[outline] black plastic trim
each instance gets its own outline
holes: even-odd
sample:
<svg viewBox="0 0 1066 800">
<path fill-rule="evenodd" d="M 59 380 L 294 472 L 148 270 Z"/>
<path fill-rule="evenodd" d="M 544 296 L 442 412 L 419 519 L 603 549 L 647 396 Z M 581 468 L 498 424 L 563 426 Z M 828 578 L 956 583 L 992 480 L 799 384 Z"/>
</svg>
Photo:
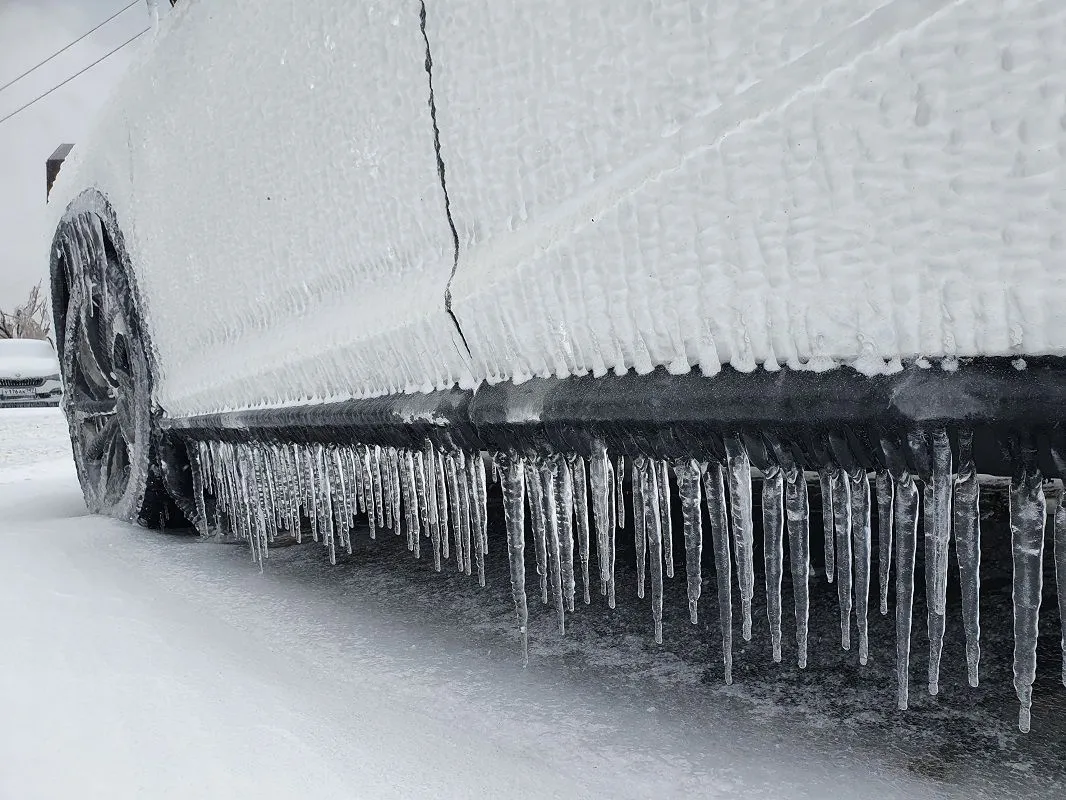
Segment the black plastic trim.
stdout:
<svg viewBox="0 0 1066 800">
<path fill-rule="evenodd" d="M 819 373 L 786 369 L 740 373 L 728 367 L 709 379 L 697 372 L 673 376 L 661 369 L 645 375 L 534 379 L 519 385 L 507 382 L 469 392 L 456 389 L 428 394 L 398 395 L 340 403 L 244 411 L 162 421 L 190 438 L 259 439 L 336 442 L 355 441 L 396 446 L 418 446 L 427 438 L 439 445 L 489 450 L 572 451 L 587 454 L 596 438 L 616 452 L 661 457 L 724 457 L 723 438 L 734 434 L 743 438 L 756 465 L 792 461 L 811 469 L 831 462 L 849 468 L 908 470 L 922 475 L 929 466 L 922 433 L 938 428 L 947 429 L 958 459 L 958 431 L 974 431 L 973 456 L 979 472 L 1010 476 L 1022 461 L 1035 462 L 1046 476 L 1059 476 L 1065 440 L 1061 420 L 1066 419 L 1066 358 L 1038 356 L 1023 365 L 1009 357 L 965 360 L 952 370 L 911 364 L 896 374 L 868 377 L 846 367 Z"/>
</svg>

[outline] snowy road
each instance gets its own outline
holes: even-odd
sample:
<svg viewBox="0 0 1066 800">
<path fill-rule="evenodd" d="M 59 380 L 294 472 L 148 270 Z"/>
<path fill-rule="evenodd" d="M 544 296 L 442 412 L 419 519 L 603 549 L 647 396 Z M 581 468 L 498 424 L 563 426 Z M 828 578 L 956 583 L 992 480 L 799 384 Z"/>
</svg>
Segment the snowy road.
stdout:
<svg viewBox="0 0 1066 800">
<path fill-rule="evenodd" d="M 505 554 L 499 546 L 489 556 L 489 587 L 413 560 L 396 537 L 359 538 L 356 553 L 332 568 L 316 544 L 273 551 L 261 576 L 243 548 L 156 533 L 84 515 L 63 422 L 55 408 L 0 411 L 0 799 L 168 797 L 426 798 L 431 797 L 1062 797 L 1066 791 L 1066 693 L 1055 679 L 1059 662 L 1043 667 L 1037 682 L 1032 736 L 1016 734 L 1007 638 L 989 635 L 981 690 L 966 689 L 957 631 L 948 630 L 942 696 L 934 701 L 913 688 L 914 710 L 895 713 L 890 622 L 872 620 L 871 665 L 861 671 L 833 645 L 835 611 L 823 586 L 815 585 L 810 670 L 770 666 L 763 629 L 737 651 L 733 687 L 721 684 L 712 605 L 702 606 L 701 625 L 688 626 L 680 581 L 671 582 L 663 647 L 651 644 L 649 612 L 628 586 L 613 613 L 598 602 L 574 615 L 566 639 L 555 636 L 549 611 L 533 608 L 530 667 L 522 669 L 511 613 Z M 984 623 L 990 631 L 1006 622 L 996 597 L 1005 587 L 989 576 Z M 1058 646 L 1045 635 L 1040 656 Z"/>
</svg>

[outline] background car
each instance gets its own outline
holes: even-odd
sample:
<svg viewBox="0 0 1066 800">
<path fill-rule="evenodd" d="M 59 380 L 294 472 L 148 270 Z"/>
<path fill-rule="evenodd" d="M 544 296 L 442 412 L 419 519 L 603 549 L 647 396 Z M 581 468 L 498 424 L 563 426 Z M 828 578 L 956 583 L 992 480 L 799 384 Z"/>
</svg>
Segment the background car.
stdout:
<svg viewBox="0 0 1066 800">
<path fill-rule="evenodd" d="M 38 339 L 0 339 L 0 405 L 58 404 L 62 393 L 59 361 L 50 341 Z"/>
</svg>

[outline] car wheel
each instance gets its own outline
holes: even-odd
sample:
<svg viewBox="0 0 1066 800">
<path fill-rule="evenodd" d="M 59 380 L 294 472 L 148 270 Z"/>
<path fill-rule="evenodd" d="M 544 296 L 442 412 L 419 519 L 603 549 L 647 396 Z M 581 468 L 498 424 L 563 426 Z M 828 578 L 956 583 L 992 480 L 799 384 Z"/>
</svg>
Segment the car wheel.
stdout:
<svg viewBox="0 0 1066 800">
<path fill-rule="evenodd" d="M 151 377 L 144 342 L 128 280 L 97 216 L 86 212 L 67 222 L 61 237 L 68 284 L 61 366 L 66 389 L 62 403 L 69 425 L 75 463 L 86 505 L 91 512 L 109 515 L 151 527 L 164 525 L 169 506 L 157 461 L 158 438 L 154 430 L 151 401 Z"/>
</svg>

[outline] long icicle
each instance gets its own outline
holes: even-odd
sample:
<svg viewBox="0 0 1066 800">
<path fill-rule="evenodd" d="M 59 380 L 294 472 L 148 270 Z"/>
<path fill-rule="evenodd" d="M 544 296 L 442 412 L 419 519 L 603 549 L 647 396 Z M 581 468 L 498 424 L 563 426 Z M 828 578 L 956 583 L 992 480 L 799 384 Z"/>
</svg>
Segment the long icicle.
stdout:
<svg viewBox="0 0 1066 800">
<path fill-rule="evenodd" d="M 512 592 L 522 641 L 523 663 L 528 665 L 528 608 L 525 587 L 525 563 L 524 558 L 525 536 L 525 468 L 523 460 L 513 453 L 505 456 L 501 454 L 498 461 L 502 467 L 501 484 L 503 499 Z"/>
<path fill-rule="evenodd" d="M 601 589 L 601 595 L 606 596 L 609 582 L 608 557 L 608 534 L 613 526 L 613 521 L 609 509 L 612 501 L 611 494 L 613 479 L 610 474 L 610 461 L 605 447 L 601 441 L 596 441 L 593 445 L 591 458 L 589 464 L 590 486 L 592 497 L 593 514 L 596 527 L 596 537 Z"/>
<path fill-rule="evenodd" d="M 422 459 L 424 474 L 427 511 L 433 557 L 434 570 L 439 573 L 442 569 L 441 532 L 441 520 L 439 514 L 439 508 L 437 484 L 436 454 L 433 444 L 427 440 L 423 447 Z"/>
<path fill-rule="evenodd" d="M 939 693 L 939 671 L 946 625 L 946 594 L 947 588 L 949 545 L 952 521 L 951 503 L 953 478 L 951 447 L 945 430 L 937 429 L 931 433 L 932 461 L 932 472 L 930 490 L 932 507 L 928 517 L 932 522 L 932 530 L 925 531 L 929 652 L 928 673 L 928 690 L 931 697 Z"/>
<path fill-rule="evenodd" d="M 558 480 L 558 473 L 550 459 L 540 465 L 541 499 L 543 510 L 544 525 L 547 536 L 547 550 L 549 570 L 560 635 L 565 635 L 565 607 L 561 565 L 560 540 L 557 519 L 555 484 Z"/>
<path fill-rule="evenodd" d="M 959 433 L 960 451 L 960 465 L 954 488 L 954 529 L 962 599 L 962 615 L 966 641 L 965 645 L 969 686 L 976 688 L 979 684 L 980 642 L 980 567 L 981 561 L 980 542 L 981 538 L 979 508 L 980 488 L 974 463 L 972 459 L 972 432 L 965 431 Z"/>
<path fill-rule="evenodd" d="M 866 665 L 868 661 L 869 646 L 868 639 L 868 614 L 871 560 L 870 486 L 868 475 L 863 468 L 849 474 L 851 503 L 851 518 L 852 552 L 854 567 L 854 604 L 858 639 L 859 661 L 860 665 Z"/>
<path fill-rule="evenodd" d="M 764 543 L 764 567 L 767 604 L 767 615 L 771 634 L 772 658 L 775 663 L 780 663 L 782 636 L 781 628 L 782 616 L 783 533 L 784 519 L 783 503 L 784 499 L 784 477 L 781 469 L 775 465 L 768 468 L 764 476 L 762 491 L 762 512 Z"/>
<path fill-rule="evenodd" d="M 527 460 L 525 465 L 527 494 L 534 537 L 536 567 L 540 585 L 540 592 L 542 604 L 547 605 L 549 601 L 548 586 L 547 537 L 543 508 L 543 504 L 540 477 L 537 468 Z"/>
<path fill-rule="evenodd" d="M 1062 683 L 1066 687 L 1066 508 L 1062 482 L 1060 480 L 1058 504 L 1054 516 L 1054 556 L 1058 606 L 1060 618 L 1060 630 L 1062 658 Z"/>
<path fill-rule="evenodd" d="M 646 459 L 641 470 L 642 494 L 644 499 L 643 510 L 647 538 L 653 621 L 655 643 L 662 644 L 663 578 L 663 535 L 658 478 L 659 472 L 657 462 L 651 459 Z"/>
<path fill-rule="evenodd" d="M 878 562 L 880 613 L 885 616 L 888 612 L 888 599 L 892 552 L 893 494 L 894 490 L 891 474 L 885 469 L 876 474 L 876 491 L 878 515 L 878 539 L 879 557 Z"/>
<path fill-rule="evenodd" d="M 636 554 L 637 584 L 637 596 L 642 600 L 645 596 L 646 548 L 646 519 L 643 510 L 646 500 L 643 495 L 643 482 L 640 477 L 643 470 L 646 459 L 641 456 L 631 460 L 632 467 L 631 484 L 634 536 L 634 542 Z"/>
<path fill-rule="evenodd" d="M 832 496 L 835 538 L 835 562 L 838 602 L 840 611 L 841 645 L 844 650 L 850 650 L 850 628 L 852 605 L 852 589 L 851 526 L 852 522 L 850 482 L 844 469 L 835 469 L 832 478 Z"/>
<path fill-rule="evenodd" d="M 573 515 L 573 483 L 569 465 L 565 457 L 559 456 L 554 459 L 556 500 L 557 528 L 560 541 L 561 573 L 564 600 L 568 611 L 572 613 L 575 608 L 575 596 L 576 592 L 573 553 L 574 555 Z"/>
<path fill-rule="evenodd" d="M 437 502 L 441 544 L 441 554 L 442 560 L 447 560 L 450 556 L 450 549 L 449 526 L 450 514 L 448 498 L 448 482 L 443 453 L 439 448 L 436 452 L 435 480 L 437 491 Z"/>
<path fill-rule="evenodd" d="M 834 469 L 829 466 L 824 466 L 818 470 L 821 494 L 824 546 L 825 573 L 828 583 L 833 584 L 835 577 L 835 550 L 834 543 L 835 531 L 834 514 L 833 479 Z"/>
<path fill-rule="evenodd" d="M 625 470 L 625 457 L 619 454 L 614 472 L 615 480 L 614 499 L 615 497 L 615 522 L 618 529 L 625 529 L 625 511 L 623 485 Z"/>
<path fill-rule="evenodd" d="M 1039 613 L 1042 591 L 1042 570 L 1046 506 L 1041 474 L 1035 467 L 1027 466 L 1019 477 L 1012 479 L 1010 493 L 1010 518 L 1013 558 L 1013 585 L 1012 592 L 1015 642 L 1013 663 L 1014 685 L 1019 701 L 1019 731 L 1029 733 L 1031 718 L 1032 688 L 1036 672 L 1036 654 L 1039 631 Z"/>
<path fill-rule="evenodd" d="M 785 507 L 788 527 L 790 562 L 796 622 L 797 656 L 798 666 L 802 669 L 806 667 L 808 634 L 810 555 L 809 542 L 809 504 L 806 480 L 802 470 L 794 467 L 787 473 L 785 488 Z"/>
<path fill-rule="evenodd" d="M 894 501 L 894 534 L 896 549 L 896 610 L 897 704 L 900 710 L 907 710 L 909 698 L 909 674 L 910 642 L 913 612 L 914 576 L 917 537 L 918 509 L 918 490 L 913 477 L 908 473 L 903 473 L 896 481 L 896 495 Z"/>
<path fill-rule="evenodd" d="M 694 459 L 685 459 L 677 462 L 674 466 L 683 517 L 683 526 L 686 560 L 686 580 L 688 603 L 691 623 L 695 625 L 698 621 L 698 602 L 701 594 L 702 582 L 701 568 L 702 548 L 702 520 L 701 473 L 699 464 Z"/>
<path fill-rule="evenodd" d="M 660 514 L 666 577 L 673 578 L 675 573 L 674 565 L 671 498 L 669 478 L 669 465 L 665 460 L 657 462 L 658 473 L 657 477 L 658 491 L 658 499 Z"/>
<path fill-rule="evenodd" d="M 586 605 L 590 604 L 590 577 L 589 572 L 590 550 L 590 527 L 588 510 L 586 468 L 585 460 L 581 455 L 571 458 L 571 469 L 573 484 L 573 491 L 579 555 L 583 585 L 583 600 Z"/>
<path fill-rule="evenodd" d="M 732 644 L 731 563 L 729 518 L 726 508 L 723 469 L 719 462 L 710 462 L 704 475 L 704 485 L 705 499 L 710 522 L 715 560 L 724 669 L 724 677 L 726 684 L 732 684 Z"/>
<path fill-rule="evenodd" d="M 727 458 L 727 473 L 735 560 L 737 569 L 742 611 L 742 639 L 750 641 L 752 633 L 752 618 L 751 609 L 754 592 L 754 574 L 751 467 L 747 451 L 739 436 L 732 434 L 725 436 L 724 442 Z"/>
</svg>

